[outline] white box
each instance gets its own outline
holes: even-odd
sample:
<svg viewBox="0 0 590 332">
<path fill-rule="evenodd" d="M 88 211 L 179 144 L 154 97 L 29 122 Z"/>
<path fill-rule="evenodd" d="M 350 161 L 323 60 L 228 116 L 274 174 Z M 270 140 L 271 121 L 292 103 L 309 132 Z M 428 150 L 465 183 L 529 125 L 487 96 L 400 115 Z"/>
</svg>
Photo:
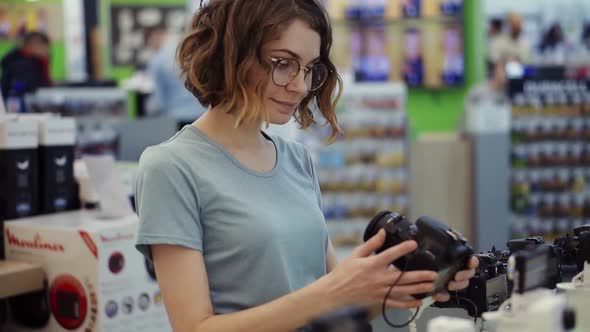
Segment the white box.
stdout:
<svg viewBox="0 0 590 332">
<path fill-rule="evenodd" d="M 42 328 L 33 330 L 11 323 L 9 331 L 133 331 L 150 332 L 171 330 L 153 270 L 149 270 L 146 260 L 134 247 L 138 226 L 137 215 L 115 220 L 98 220 L 92 211 L 74 211 L 9 221 L 4 226 L 6 253 L 7 259 L 40 263 L 44 268 L 47 279 L 47 288 L 51 312 L 50 317 Z"/>
</svg>

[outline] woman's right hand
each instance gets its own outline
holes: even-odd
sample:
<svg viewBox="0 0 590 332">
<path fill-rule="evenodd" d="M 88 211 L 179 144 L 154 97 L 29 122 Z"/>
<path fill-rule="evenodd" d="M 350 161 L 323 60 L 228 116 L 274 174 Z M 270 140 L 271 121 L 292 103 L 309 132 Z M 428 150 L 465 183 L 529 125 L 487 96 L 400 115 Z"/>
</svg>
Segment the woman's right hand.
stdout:
<svg viewBox="0 0 590 332">
<path fill-rule="evenodd" d="M 382 228 L 378 233 L 366 242 L 356 248 L 352 254 L 340 263 L 329 273 L 325 276 L 326 286 L 334 305 L 341 306 L 355 305 L 372 306 L 382 303 L 391 285 L 398 279 L 401 272 L 391 266 L 392 262 L 405 255 L 409 254 L 417 248 L 417 243 L 413 241 L 406 241 L 374 255 L 371 254 L 383 245 L 386 237 L 385 232 Z M 410 295 L 430 292 L 435 289 L 433 282 L 437 279 L 438 273 L 431 271 L 411 271 L 405 272 L 392 291 L 385 306 L 395 308 L 413 308 L 421 306 L 421 301 L 414 299 Z"/>
</svg>

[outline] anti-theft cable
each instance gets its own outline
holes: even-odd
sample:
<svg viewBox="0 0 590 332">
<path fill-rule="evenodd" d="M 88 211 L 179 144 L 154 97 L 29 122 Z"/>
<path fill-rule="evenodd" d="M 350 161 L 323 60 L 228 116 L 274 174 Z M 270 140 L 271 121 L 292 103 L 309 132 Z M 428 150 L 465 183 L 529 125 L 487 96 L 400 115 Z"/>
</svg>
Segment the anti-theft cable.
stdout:
<svg viewBox="0 0 590 332">
<path fill-rule="evenodd" d="M 392 323 L 387 317 L 386 312 L 386 303 L 394 287 L 398 284 L 402 277 L 405 272 L 406 268 L 408 264 L 408 261 L 406 260 L 404 267 L 405 268 L 400 271 L 400 274 L 394 282 L 390 287 L 384 298 L 382 305 L 382 315 L 386 323 L 391 326 L 395 328 L 400 328 L 408 326 L 410 323 L 414 321 L 417 316 L 419 312 L 420 308 L 416 308 L 416 311 L 410 319 L 410 320 L 400 325 Z"/>
<path fill-rule="evenodd" d="M 458 304 L 460 305 L 460 302 L 463 301 L 469 303 L 472 308 L 473 308 L 474 312 L 474 324 L 477 324 L 478 310 L 477 305 L 471 300 L 467 298 L 461 297 L 459 297 L 457 292 L 454 292 L 455 298 Z"/>
</svg>

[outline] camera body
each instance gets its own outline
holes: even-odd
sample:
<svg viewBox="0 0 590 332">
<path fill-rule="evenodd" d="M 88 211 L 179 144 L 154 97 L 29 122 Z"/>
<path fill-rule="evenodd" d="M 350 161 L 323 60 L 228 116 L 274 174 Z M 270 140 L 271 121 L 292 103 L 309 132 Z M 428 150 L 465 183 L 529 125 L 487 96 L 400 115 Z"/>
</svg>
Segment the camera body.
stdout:
<svg viewBox="0 0 590 332">
<path fill-rule="evenodd" d="M 547 288 L 550 283 L 551 271 L 555 268 L 552 253 L 554 249 L 549 245 L 542 243 L 538 243 L 534 246 L 529 246 L 512 254 L 508 260 L 507 267 L 507 277 L 515 284 L 511 298 L 510 311 L 502 310 L 486 312 L 481 316 L 485 319 L 484 327 L 486 331 L 497 332 L 526 332 L 530 331 L 541 332 L 556 332 L 571 331 L 576 325 L 575 311 L 570 306 L 564 294 L 558 294 Z"/>
<path fill-rule="evenodd" d="M 506 266 L 508 252 L 493 250 L 487 253 L 481 253 L 474 256 L 479 260 L 479 265 L 474 276 L 470 279 L 469 286 L 465 289 L 456 292 L 457 296 L 452 296 L 450 300 L 446 302 L 436 302 L 433 306 L 441 308 L 461 308 L 466 310 L 469 316 L 474 317 L 480 317 L 485 312 L 498 310 L 500 306 L 509 296 Z"/>
<path fill-rule="evenodd" d="M 547 280 L 546 278 L 547 284 L 544 286 L 553 290 L 562 279 L 562 274 L 560 269 L 559 254 L 560 248 L 556 245 L 546 243 L 542 237 L 534 236 L 521 239 L 514 239 L 507 242 L 507 246 L 511 254 L 514 254 L 520 252 L 534 252 L 535 249 L 542 248 L 543 252 L 547 251 L 548 255 Z"/>
<path fill-rule="evenodd" d="M 413 252 L 392 262 L 400 271 L 429 270 L 439 272 L 439 277 L 435 282 L 435 290 L 430 293 L 412 295 L 418 300 L 447 290 L 447 286 L 457 272 L 466 268 L 469 258 L 473 254 L 473 250 L 467 243 L 466 239 L 458 232 L 432 218 L 424 216 L 419 218 L 415 223 L 410 222 L 405 216 L 389 211 L 381 211 L 371 221 L 364 232 L 364 240 L 366 241 L 376 234 L 382 227 L 386 232 L 386 238 L 383 246 L 375 251 L 378 253 L 408 240 L 415 240 L 419 247 Z"/>
</svg>

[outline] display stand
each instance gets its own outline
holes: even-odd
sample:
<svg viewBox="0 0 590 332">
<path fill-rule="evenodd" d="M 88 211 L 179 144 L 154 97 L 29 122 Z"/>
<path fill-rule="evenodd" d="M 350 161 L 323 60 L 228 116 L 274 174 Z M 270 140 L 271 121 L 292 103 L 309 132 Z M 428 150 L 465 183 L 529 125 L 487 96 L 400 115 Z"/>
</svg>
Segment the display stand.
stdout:
<svg viewBox="0 0 590 332">
<path fill-rule="evenodd" d="M 506 152 L 509 148 L 509 132 L 497 132 L 495 133 L 475 133 L 470 136 L 473 149 L 473 170 L 474 178 L 473 182 L 474 194 L 474 223 L 476 243 L 474 249 L 481 251 L 488 251 L 494 246 L 504 246 L 510 238 L 510 216 L 508 207 L 509 195 L 509 177 L 510 173 L 509 158 Z"/>
<path fill-rule="evenodd" d="M 418 139 L 411 144 L 410 157 L 410 189 L 412 206 L 410 216 L 412 220 L 416 220 L 420 217 L 425 215 L 435 218 L 461 233 L 469 240 L 470 244 L 474 244 L 472 178 L 472 151 L 470 142 L 465 138 L 455 134 L 447 133 L 421 134 Z"/>
</svg>

